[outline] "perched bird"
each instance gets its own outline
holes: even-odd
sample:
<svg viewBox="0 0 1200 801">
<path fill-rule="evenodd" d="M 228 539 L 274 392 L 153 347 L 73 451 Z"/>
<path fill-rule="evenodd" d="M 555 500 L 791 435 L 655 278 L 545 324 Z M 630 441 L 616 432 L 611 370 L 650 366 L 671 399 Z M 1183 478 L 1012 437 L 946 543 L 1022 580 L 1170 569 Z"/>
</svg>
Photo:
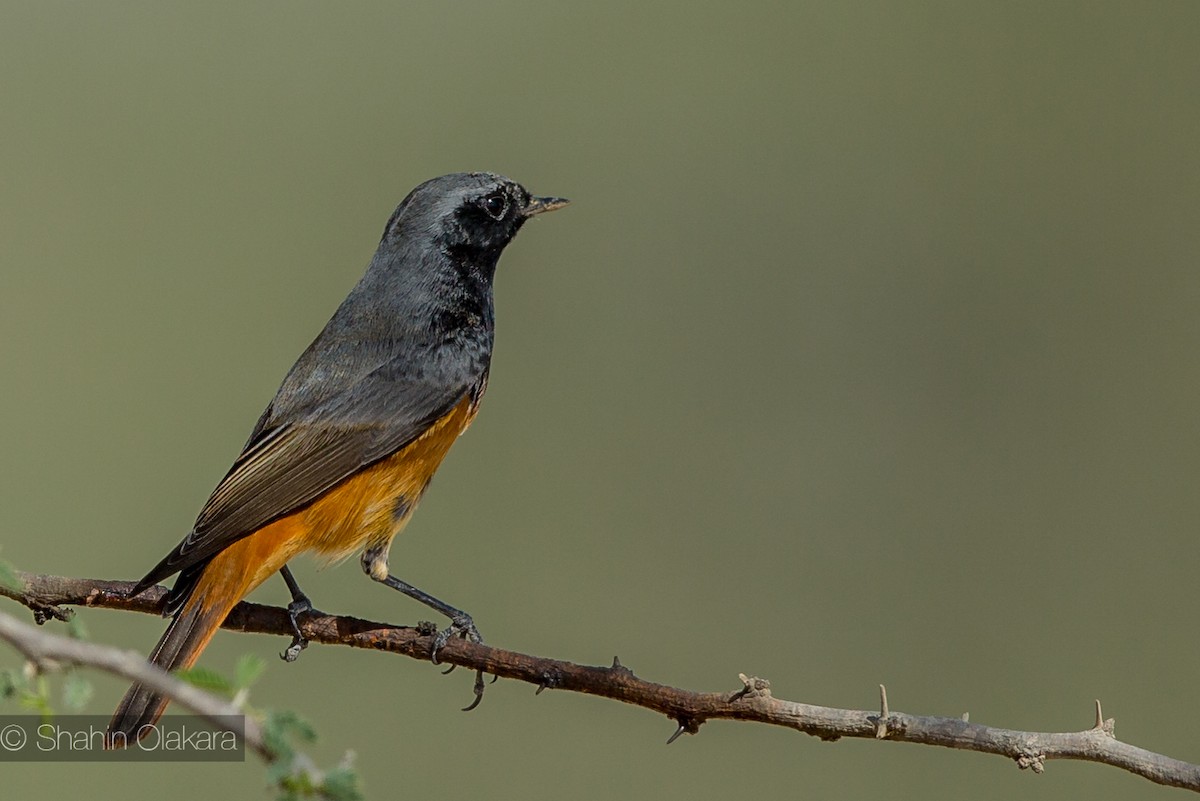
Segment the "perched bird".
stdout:
<svg viewBox="0 0 1200 801">
<path fill-rule="evenodd" d="M 534 197 L 518 183 L 491 173 L 457 173 L 433 179 L 413 189 L 392 214 L 365 274 L 293 367 L 259 419 L 237 460 L 203 507 L 191 532 L 134 587 L 133 596 L 178 572 L 163 612 L 172 619 L 149 660 L 167 671 L 192 666 L 232 607 L 271 575 L 280 571 L 294 599 L 288 608 L 295 636 L 284 656 L 293 660 L 305 644 L 297 618 L 312 608 L 286 564 L 303 551 L 332 561 L 361 551 L 361 567 L 371 578 L 418 600 L 450 618 L 451 625 L 436 636 L 433 653 L 451 637 L 480 638 L 470 616 L 389 574 L 387 558 L 391 540 L 405 526 L 448 449 L 474 418 L 487 385 L 494 336 L 493 277 L 502 251 L 530 217 L 567 205 L 563 198 Z M 169 703 L 166 697 L 135 683 L 120 703 L 108 727 L 106 745 L 121 748 L 147 734 Z"/>
</svg>

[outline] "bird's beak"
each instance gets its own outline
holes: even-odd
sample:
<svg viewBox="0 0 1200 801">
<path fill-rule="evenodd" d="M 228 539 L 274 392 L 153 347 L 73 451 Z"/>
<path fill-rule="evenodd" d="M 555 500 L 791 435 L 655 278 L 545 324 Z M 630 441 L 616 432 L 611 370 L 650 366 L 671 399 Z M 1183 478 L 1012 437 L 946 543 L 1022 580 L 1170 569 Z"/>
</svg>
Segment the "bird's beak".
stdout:
<svg viewBox="0 0 1200 801">
<path fill-rule="evenodd" d="M 527 218 L 546 212 L 557 210 L 567 205 L 571 202 L 565 198 L 551 197 L 532 197 L 529 202 L 522 211 L 523 216 Z"/>
</svg>

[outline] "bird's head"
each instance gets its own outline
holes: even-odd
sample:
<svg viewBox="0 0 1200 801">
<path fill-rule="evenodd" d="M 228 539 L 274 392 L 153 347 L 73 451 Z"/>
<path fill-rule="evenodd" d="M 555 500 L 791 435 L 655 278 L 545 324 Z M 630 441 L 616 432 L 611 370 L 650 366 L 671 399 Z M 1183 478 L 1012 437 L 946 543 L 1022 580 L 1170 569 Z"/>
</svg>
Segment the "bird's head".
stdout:
<svg viewBox="0 0 1200 801">
<path fill-rule="evenodd" d="M 496 258 L 526 221 L 535 215 L 563 207 L 569 202 L 563 198 L 533 196 L 521 185 L 500 175 L 482 172 L 451 174 L 432 179 L 418 186 L 402 201 L 385 228 L 383 242 L 432 241 L 444 252 L 457 256 L 490 255 Z"/>
</svg>

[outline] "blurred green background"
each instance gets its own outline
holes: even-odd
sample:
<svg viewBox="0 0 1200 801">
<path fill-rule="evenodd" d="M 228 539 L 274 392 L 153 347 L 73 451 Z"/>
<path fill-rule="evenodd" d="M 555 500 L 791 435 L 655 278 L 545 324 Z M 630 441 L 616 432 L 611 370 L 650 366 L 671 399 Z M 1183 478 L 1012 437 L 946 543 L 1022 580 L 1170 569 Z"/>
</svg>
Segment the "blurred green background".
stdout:
<svg viewBox="0 0 1200 801">
<path fill-rule="evenodd" d="M 1123 740 L 1200 762 L 1195 726 L 1200 408 L 1200 147 L 1200 5 L 1192 2 L 1128 3 L 205 3 L 4 3 L 0 8 L 0 432 L 0 557 L 31 571 L 136 579 L 182 536 L 287 370 L 363 271 L 392 207 L 420 180 L 455 170 L 492 169 L 575 205 L 526 228 L 502 260 L 497 285 L 498 343 L 485 409 L 444 465 L 414 522 L 391 551 L 394 572 L 472 612 L 491 644 L 590 664 L 620 659 L 645 678 L 701 690 L 736 690 L 739 670 L 769 678 L 780 698 L 872 709 L 883 681 L 894 709 L 1032 730 L 1086 729 L 1099 696 Z M 328 766 L 353 749 L 370 798 L 681 799 L 732 797 L 1054 799 L 1168 798 L 1173 792 L 1104 766 L 1053 761 L 1039 778 L 998 757 L 862 741 L 827 744 L 786 730 L 716 721 L 667 748 L 668 719 L 615 703 L 501 681 L 469 716 L 470 676 L 395 657 L 314 646 L 293 666 L 275 661 L 282 639 L 220 633 L 201 663 L 224 672 L 246 651 L 272 659 L 251 700 L 307 715 L 322 736 L 312 755 Z M 5 798 L 65 797 L 85 781 L 95 797 L 261 798 L 263 768 L 247 765 L 5 765 Z M 320 609 L 411 624 L 429 613 L 365 579 L 354 562 L 320 572 L 303 560 L 295 572 Z M 163 626 L 153 617 L 85 611 L 92 638 L 148 652 Z M 108 713 L 124 683 L 100 678 L 90 711 Z M 283 603 L 284 583 L 272 580 L 254 599 Z"/>
</svg>

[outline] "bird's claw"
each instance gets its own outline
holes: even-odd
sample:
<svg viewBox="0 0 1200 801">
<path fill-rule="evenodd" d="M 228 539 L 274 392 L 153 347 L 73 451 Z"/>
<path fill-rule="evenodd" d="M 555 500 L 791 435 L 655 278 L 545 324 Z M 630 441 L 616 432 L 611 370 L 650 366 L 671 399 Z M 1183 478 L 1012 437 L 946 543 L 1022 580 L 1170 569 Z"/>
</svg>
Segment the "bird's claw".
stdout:
<svg viewBox="0 0 1200 801">
<path fill-rule="evenodd" d="M 282 660 L 289 663 L 296 661 L 300 654 L 300 652 L 306 648 L 308 644 L 308 640 L 301 638 L 294 637 L 290 645 L 282 652 L 279 655 Z"/>
<path fill-rule="evenodd" d="M 485 688 L 484 678 L 484 674 L 482 670 L 478 670 L 473 687 L 474 699 L 468 706 L 463 708 L 462 711 L 467 712 L 471 711 L 478 707 L 482 700 Z"/>
<path fill-rule="evenodd" d="M 293 633 L 293 638 L 289 646 L 279 655 L 282 660 L 290 663 L 296 661 L 303 650 L 308 646 L 309 640 L 303 636 L 300 626 L 299 619 L 301 615 L 312 613 L 315 611 L 307 597 L 290 602 L 287 608 L 289 620 Z"/>
<path fill-rule="evenodd" d="M 451 639 L 460 638 L 476 644 L 483 644 L 483 639 L 470 615 L 460 612 L 452 617 L 450 626 L 435 635 L 431 648 L 431 661 L 435 664 L 440 664 L 437 654 Z M 477 670 L 473 686 L 474 700 L 461 711 L 470 711 L 478 707 L 482 700 L 486 684 L 483 670 Z M 442 674 L 448 674 L 455 669 L 456 665 L 451 665 Z"/>
<path fill-rule="evenodd" d="M 482 644 L 483 640 L 471 616 L 465 613 L 460 613 L 452 618 L 451 625 L 437 634 L 431 647 L 431 661 L 435 664 L 440 664 L 437 656 L 439 651 L 453 638 L 460 638 L 476 644 Z"/>
</svg>

